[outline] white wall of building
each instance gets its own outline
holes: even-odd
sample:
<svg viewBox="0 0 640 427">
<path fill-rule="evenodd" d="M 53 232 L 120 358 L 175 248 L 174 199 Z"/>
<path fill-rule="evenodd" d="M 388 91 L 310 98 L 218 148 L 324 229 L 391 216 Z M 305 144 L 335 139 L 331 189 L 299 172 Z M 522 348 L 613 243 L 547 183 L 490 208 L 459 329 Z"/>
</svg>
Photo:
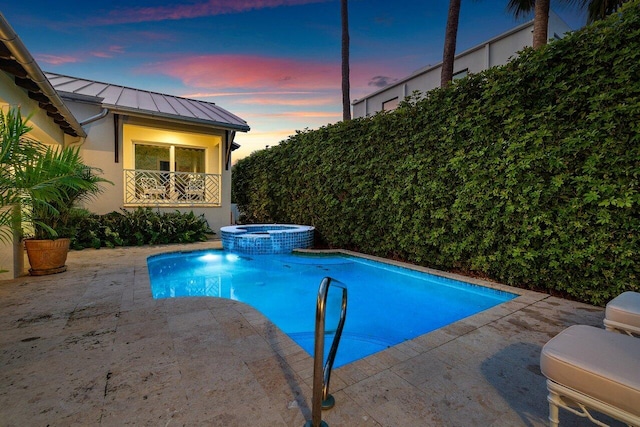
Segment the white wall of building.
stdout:
<svg viewBox="0 0 640 427">
<path fill-rule="evenodd" d="M 478 73 L 491 67 L 505 64 L 526 46 L 532 46 L 533 21 L 526 23 L 457 55 L 454 64 L 454 74 L 466 70 L 470 73 Z M 384 103 L 397 98 L 399 102 L 416 91 L 424 93 L 440 86 L 441 63 L 418 70 L 411 75 L 381 89 L 365 97 L 354 101 L 352 106 L 354 118 L 370 116 L 385 109 Z M 572 29 L 551 10 L 549 20 L 549 38 L 560 37 Z"/>
</svg>

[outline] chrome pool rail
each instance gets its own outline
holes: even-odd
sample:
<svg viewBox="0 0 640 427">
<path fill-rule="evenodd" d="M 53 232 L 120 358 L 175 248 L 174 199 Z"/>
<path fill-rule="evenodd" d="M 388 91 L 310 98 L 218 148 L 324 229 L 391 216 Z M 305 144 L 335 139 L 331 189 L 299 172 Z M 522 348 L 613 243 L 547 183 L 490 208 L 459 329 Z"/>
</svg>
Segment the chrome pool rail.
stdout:
<svg viewBox="0 0 640 427">
<path fill-rule="evenodd" d="M 328 393 L 331 372 L 340 340 L 346 317 L 347 307 L 347 289 L 345 285 L 339 281 L 330 277 L 324 277 L 320 284 L 317 298 L 315 330 L 314 357 L 314 364 L 312 402 L 312 420 L 305 422 L 305 427 L 328 427 L 327 423 L 322 420 L 321 413 L 322 409 L 331 409 L 335 404 L 335 400 L 333 396 Z M 329 289 L 332 284 L 342 289 L 342 297 L 340 317 L 332 344 L 326 362 L 323 368 L 326 304 Z"/>
</svg>

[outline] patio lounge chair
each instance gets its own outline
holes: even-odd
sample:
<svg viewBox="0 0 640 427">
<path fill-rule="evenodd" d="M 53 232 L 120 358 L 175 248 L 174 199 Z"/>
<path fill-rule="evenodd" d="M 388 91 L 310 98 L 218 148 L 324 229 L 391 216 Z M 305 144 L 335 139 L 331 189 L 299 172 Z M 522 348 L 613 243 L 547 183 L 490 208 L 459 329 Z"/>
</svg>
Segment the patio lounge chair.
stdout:
<svg viewBox="0 0 640 427">
<path fill-rule="evenodd" d="M 606 330 L 623 332 L 629 335 L 640 335 L 640 293 L 628 291 L 621 294 L 612 300 L 606 306 L 604 324 Z M 637 404 L 640 406 L 640 402 Z"/>
<path fill-rule="evenodd" d="M 197 176 L 195 177 L 191 177 L 188 182 L 185 191 L 188 200 L 197 200 L 201 201 L 204 200 L 205 187 L 204 178 Z"/>
<path fill-rule="evenodd" d="M 640 339 L 635 338 L 586 325 L 575 325 L 566 329 L 552 339 L 543 347 L 540 360 L 541 371 L 547 378 L 550 426 L 555 427 L 559 425 L 559 406 L 581 417 L 586 417 L 599 426 L 607 426 L 593 417 L 589 410 L 594 410 L 631 425 L 640 426 Z"/>
<path fill-rule="evenodd" d="M 164 197 L 166 189 L 155 180 L 157 179 L 150 177 L 144 177 L 140 178 L 139 182 L 142 189 L 143 195 L 146 198 L 152 198 L 157 199 L 160 195 L 160 197 Z"/>
</svg>

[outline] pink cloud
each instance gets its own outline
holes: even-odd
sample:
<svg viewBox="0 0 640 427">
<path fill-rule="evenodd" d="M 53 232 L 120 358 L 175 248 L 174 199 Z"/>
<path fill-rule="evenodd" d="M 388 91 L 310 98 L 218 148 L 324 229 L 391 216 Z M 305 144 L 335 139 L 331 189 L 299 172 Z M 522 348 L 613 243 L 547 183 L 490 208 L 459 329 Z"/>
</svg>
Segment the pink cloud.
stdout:
<svg viewBox="0 0 640 427">
<path fill-rule="evenodd" d="M 256 89 L 263 88 L 297 90 L 314 90 L 339 87 L 341 80 L 340 68 L 339 64 L 331 64 L 324 62 L 303 61 L 266 57 L 238 55 L 207 55 L 203 56 L 185 57 L 154 64 L 144 69 L 145 72 L 151 71 L 168 75 L 181 80 L 185 85 L 198 88 L 219 89 L 229 88 Z"/>
<path fill-rule="evenodd" d="M 276 90 L 270 91 L 266 90 L 257 91 L 247 92 L 243 91 L 235 92 L 200 92 L 188 93 L 181 96 L 188 98 L 218 98 L 222 96 L 238 96 L 261 95 L 308 95 L 314 92 L 290 91 L 286 91 Z"/>
<path fill-rule="evenodd" d="M 269 113 L 262 115 L 264 116 L 274 117 L 289 118 L 297 118 L 295 119 L 304 118 L 342 118 L 342 112 L 326 112 L 304 111 L 296 111 L 295 112 Z"/>
<path fill-rule="evenodd" d="M 57 55 L 43 54 L 35 55 L 37 61 L 54 65 L 60 65 L 68 63 L 72 63 L 83 62 L 80 58 L 72 56 L 66 55 Z"/>
<path fill-rule="evenodd" d="M 176 20 L 219 15 L 237 13 L 266 8 L 273 8 L 283 6 L 293 6 L 330 1 L 332 0 L 209 0 L 209 1 L 191 4 L 182 4 L 170 6 L 142 7 L 137 7 L 113 10 L 104 17 L 92 22 L 94 24 L 102 24 L 104 25 L 169 20 Z"/>
<path fill-rule="evenodd" d="M 250 98 L 239 101 L 238 102 L 242 104 L 259 105 L 269 105 L 292 106 L 312 106 L 329 105 L 334 104 L 340 100 L 334 97 L 332 97 L 297 99 L 281 99 L 270 97 L 265 98 Z"/>
<path fill-rule="evenodd" d="M 258 95 L 271 95 L 275 96 L 288 95 L 307 95 L 313 93 L 308 91 L 245 91 L 231 92 L 226 91 L 222 92 L 198 92 L 181 95 L 187 98 L 202 98 L 229 97 L 240 97 Z"/>
<path fill-rule="evenodd" d="M 165 32 L 143 31 L 134 32 L 134 36 L 139 37 L 146 40 L 157 41 L 172 41 L 176 38 L 171 34 Z"/>
<path fill-rule="evenodd" d="M 303 106 L 307 106 L 330 105 L 336 102 L 336 97 L 312 97 L 316 94 L 311 91 L 241 91 L 237 92 L 201 92 L 191 93 L 180 95 L 186 98 L 195 98 L 200 99 L 209 98 L 232 97 L 242 98 L 236 102 L 240 104 L 257 105 Z M 303 96 L 308 98 L 301 98 Z"/>
<path fill-rule="evenodd" d="M 109 53 L 102 51 L 92 51 L 91 54 L 92 56 L 102 58 L 112 58 L 113 55 Z"/>
<path fill-rule="evenodd" d="M 90 54 L 93 56 L 101 58 L 111 58 L 116 54 L 121 54 L 125 52 L 125 50 L 123 46 L 113 45 L 114 46 L 109 46 L 106 50 L 100 51 L 92 51 Z"/>
</svg>

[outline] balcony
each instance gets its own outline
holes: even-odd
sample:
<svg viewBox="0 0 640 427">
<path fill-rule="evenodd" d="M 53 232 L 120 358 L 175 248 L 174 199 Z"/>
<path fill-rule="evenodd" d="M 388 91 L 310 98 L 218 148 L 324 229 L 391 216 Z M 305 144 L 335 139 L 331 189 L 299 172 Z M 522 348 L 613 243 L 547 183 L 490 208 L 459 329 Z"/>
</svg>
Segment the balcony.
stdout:
<svg viewBox="0 0 640 427">
<path fill-rule="evenodd" d="M 124 170 L 125 206 L 169 206 L 173 207 L 188 206 L 221 206 L 221 175 L 217 174 L 160 171 L 152 170 Z"/>
</svg>

